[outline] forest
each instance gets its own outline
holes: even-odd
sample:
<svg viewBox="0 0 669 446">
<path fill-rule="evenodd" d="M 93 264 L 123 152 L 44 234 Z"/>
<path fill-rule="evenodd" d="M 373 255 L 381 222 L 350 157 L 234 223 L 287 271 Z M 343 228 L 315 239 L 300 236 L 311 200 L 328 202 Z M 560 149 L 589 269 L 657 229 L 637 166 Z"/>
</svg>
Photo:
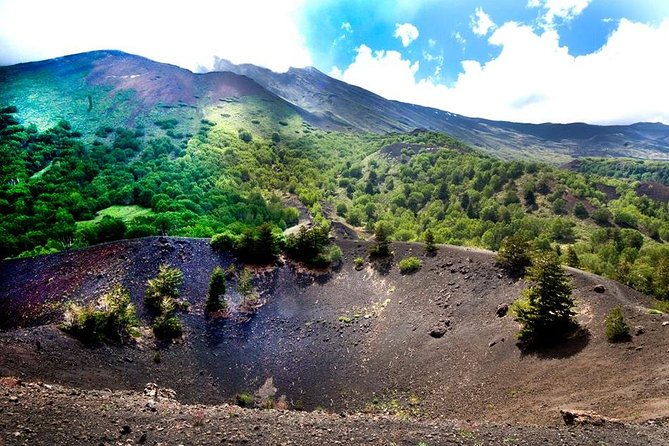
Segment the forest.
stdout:
<svg viewBox="0 0 669 446">
<path fill-rule="evenodd" d="M 640 181 L 666 182 L 666 167 L 660 163 L 634 163 L 630 161 L 584 160 L 579 173 L 536 162 L 504 161 L 475 151 L 446 135 L 427 131 L 383 135 L 319 130 L 302 121 L 299 132 L 276 131 L 260 132 L 237 122 L 233 124 L 202 119 L 194 136 L 172 131 L 177 123 L 165 120 L 155 124 L 167 133 L 149 136 L 141 125 L 130 128 L 101 127 L 92 135 L 83 135 L 64 121 L 46 131 L 15 119 L 16 107 L 0 109 L 0 254 L 1 258 L 41 255 L 119 239 L 158 235 L 209 237 L 223 233 L 238 237 L 246 233 L 271 230 L 280 239 L 283 229 L 297 224 L 299 211 L 285 204 L 289 197 L 297 197 L 317 221 L 341 220 L 371 236 L 381 223 L 393 241 L 424 241 L 428 229 L 436 242 L 498 250 L 504 238 L 516 234 L 530 241 L 534 250 L 554 250 L 564 263 L 607 276 L 662 299 L 669 298 L 669 207 L 667 202 L 639 193 Z"/>
</svg>

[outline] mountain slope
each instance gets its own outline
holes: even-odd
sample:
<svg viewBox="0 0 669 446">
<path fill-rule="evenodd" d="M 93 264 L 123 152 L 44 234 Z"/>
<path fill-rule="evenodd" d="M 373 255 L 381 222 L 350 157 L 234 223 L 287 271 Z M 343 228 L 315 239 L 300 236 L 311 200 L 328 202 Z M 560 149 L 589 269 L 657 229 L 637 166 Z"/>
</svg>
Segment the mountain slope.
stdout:
<svg viewBox="0 0 669 446">
<path fill-rule="evenodd" d="M 194 133 L 208 110 L 231 101 L 242 101 L 246 98 L 262 101 L 282 119 L 295 115 L 309 122 L 318 123 L 318 119 L 279 98 L 248 78 L 228 72 L 218 72 L 195 74 L 185 69 L 117 51 L 94 51 L 38 62 L 21 64 L 0 68 L 0 103 L 18 106 L 21 120 L 46 128 L 54 125 L 64 118 L 80 131 L 91 134 L 101 127 L 145 127 L 150 131 L 156 129 L 155 121 L 177 119 L 176 129 Z"/>
<path fill-rule="evenodd" d="M 329 77 L 313 68 L 293 69 L 284 74 L 251 65 L 235 65 L 223 60 L 218 61 L 217 68 L 228 73 L 216 72 L 201 74 L 116 51 L 94 51 L 55 59 L 0 68 L 0 104 L 17 105 L 22 121 L 35 123 L 44 129 L 65 118 L 77 129 L 90 133 L 100 127 L 144 126 L 151 132 L 156 121 L 175 118 L 180 122 L 174 131 L 192 134 L 197 130 L 196 124 L 203 118 L 221 120 L 231 119 L 231 114 L 221 109 L 228 104 L 253 98 L 256 102 L 244 103 L 247 113 L 233 124 L 243 126 L 254 119 L 253 113 L 269 116 L 275 126 L 296 117 L 322 129 L 373 132 L 405 132 L 420 128 L 446 132 L 468 144 L 502 158 L 532 158 L 556 163 L 567 162 L 573 157 L 598 156 L 669 159 L 669 127 L 661 124 L 641 123 L 628 126 L 595 126 L 584 124 L 525 124 L 470 118 L 440 110 L 387 100 L 370 92 Z"/>
<path fill-rule="evenodd" d="M 647 158 L 669 159 L 669 126 L 651 123 L 640 123 L 628 126 L 598 126 L 581 123 L 565 124 L 526 124 L 471 118 L 436 109 L 388 100 L 368 91 L 332 78 L 311 67 L 300 69 L 291 68 L 287 73 L 275 73 L 267 69 L 251 65 L 236 65 L 224 60 L 217 60 L 216 68 L 223 71 L 230 71 L 250 77 L 273 93 L 302 108 L 322 117 L 331 119 L 333 123 L 344 128 L 376 132 L 410 131 L 419 128 L 445 132 L 471 145 L 504 157 L 522 157 L 523 153 L 532 155 L 542 151 L 549 158 L 551 153 L 558 158 L 588 156 L 624 156 Z"/>
</svg>

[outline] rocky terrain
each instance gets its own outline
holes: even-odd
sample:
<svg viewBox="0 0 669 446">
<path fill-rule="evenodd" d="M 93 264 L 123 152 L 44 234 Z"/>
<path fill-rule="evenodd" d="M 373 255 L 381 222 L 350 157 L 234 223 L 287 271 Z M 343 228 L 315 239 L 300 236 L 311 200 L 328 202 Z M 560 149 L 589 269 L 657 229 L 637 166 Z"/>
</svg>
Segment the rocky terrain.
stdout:
<svg viewBox="0 0 669 446">
<path fill-rule="evenodd" d="M 661 419 L 669 414 L 668 316 L 648 313 L 650 299 L 618 283 L 570 269 L 582 333 L 560 347 L 533 351 L 520 350 L 513 337 L 519 326 L 503 310 L 526 286 L 499 271 L 490 252 L 442 245 L 436 257 L 425 257 L 422 245 L 395 243 L 393 261 L 355 266 L 353 259 L 366 256 L 367 242 L 356 240 L 338 241 L 344 253 L 342 264 L 328 271 L 311 271 L 284 260 L 271 267 L 254 268 L 254 283 L 261 307 L 251 315 L 239 311 L 240 296 L 232 279 L 227 288 L 232 310 L 227 320 L 208 321 L 202 313 L 210 273 L 217 264 L 227 268 L 235 259 L 210 250 L 208 240 L 157 237 L 112 243 L 43 257 L 3 261 L 0 265 L 0 325 L 0 376 L 4 377 L 1 391 L 0 431 L 6 444 L 37 444 L 52 436 L 59 445 L 78 434 L 81 444 L 138 441 L 145 431 L 150 441 L 210 444 L 213 438 L 264 444 L 367 443 L 390 444 L 499 444 L 515 437 L 516 444 L 536 444 L 543 437 L 548 444 L 622 444 L 654 444 L 667 430 Z M 183 340 L 167 345 L 156 343 L 147 327 L 135 345 L 87 347 L 57 329 L 65 302 L 92 299 L 119 282 L 129 289 L 146 327 L 142 298 L 147 279 L 153 277 L 162 262 L 181 268 L 186 276 L 181 296 L 190 303 L 190 310 L 180 315 L 187 329 Z M 610 345 L 602 332 L 605 314 L 619 304 L 635 334 L 629 342 Z M 606 428 L 563 428 L 562 409 L 590 412 L 636 425 L 606 423 Z M 245 410 L 227 405 L 241 392 L 253 394 L 267 406 L 329 413 Z M 175 390 L 158 414 L 147 410 L 143 392 L 147 383 Z M 419 272 L 402 276 L 395 263 L 408 255 L 420 256 L 425 264 Z M 122 426 L 130 425 L 131 433 L 120 435 Z"/>
</svg>

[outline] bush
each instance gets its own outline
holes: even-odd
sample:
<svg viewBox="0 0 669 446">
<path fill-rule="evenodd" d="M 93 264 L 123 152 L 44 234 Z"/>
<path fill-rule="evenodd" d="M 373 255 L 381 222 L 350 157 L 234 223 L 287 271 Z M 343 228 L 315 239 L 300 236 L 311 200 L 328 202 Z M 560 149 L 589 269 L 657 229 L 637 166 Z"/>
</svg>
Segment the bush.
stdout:
<svg viewBox="0 0 669 446">
<path fill-rule="evenodd" d="M 177 268 L 172 268 L 164 264 L 159 266 L 158 275 L 153 279 L 148 280 L 145 295 L 145 305 L 152 311 L 159 312 L 163 303 L 164 298 L 169 298 L 174 299 L 178 298 L 180 293 L 179 289 L 183 282 L 183 272 Z"/>
<path fill-rule="evenodd" d="M 523 237 L 515 234 L 504 239 L 501 244 L 496 259 L 497 264 L 508 271 L 514 273 L 522 273 L 525 269 L 531 263 L 529 242 Z"/>
<path fill-rule="evenodd" d="M 152 327 L 154 335 L 159 339 L 174 339 L 183 335 L 183 325 L 176 315 L 172 314 L 160 314 L 154 321 Z"/>
<path fill-rule="evenodd" d="M 422 262 L 419 258 L 411 256 L 413 257 L 408 257 L 401 260 L 398 265 L 401 273 L 404 274 L 408 274 L 413 273 L 419 270 L 422 266 Z"/>
<path fill-rule="evenodd" d="M 610 311 L 605 320 L 605 334 L 609 342 L 620 342 L 629 339 L 629 328 L 624 319 L 622 311 L 620 307 L 615 307 Z"/>
<path fill-rule="evenodd" d="M 108 340 L 121 343 L 126 343 L 138 334 L 139 321 L 136 314 L 135 307 L 132 303 L 128 291 L 117 285 L 113 290 L 105 294 L 96 302 L 85 307 L 75 304 L 71 304 L 65 314 L 65 320 L 59 328 L 85 343 L 93 344 Z"/>
<path fill-rule="evenodd" d="M 241 407 L 249 408 L 254 406 L 255 404 L 255 399 L 254 395 L 248 392 L 243 392 L 241 393 L 236 395 L 235 398 L 236 404 Z"/>
<path fill-rule="evenodd" d="M 230 251 L 234 250 L 237 245 L 238 239 L 235 235 L 229 232 L 225 232 L 212 236 L 210 242 L 210 246 L 214 249 L 218 251 Z"/>
</svg>

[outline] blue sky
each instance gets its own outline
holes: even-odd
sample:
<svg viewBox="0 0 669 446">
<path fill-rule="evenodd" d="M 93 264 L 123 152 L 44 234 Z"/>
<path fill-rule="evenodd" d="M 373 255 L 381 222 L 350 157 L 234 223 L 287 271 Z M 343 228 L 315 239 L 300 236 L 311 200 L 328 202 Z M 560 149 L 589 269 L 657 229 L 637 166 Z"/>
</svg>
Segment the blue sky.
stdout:
<svg viewBox="0 0 669 446">
<path fill-rule="evenodd" d="M 67 0 L 0 0 L 0 64 L 19 63 L 97 49 L 118 49 L 198 71 L 212 70 L 216 56 L 238 63 L 253 63 L 279 71 L 311 65 L 326 73 L 391 99 L 435 107 L 464 115 L 524 122 L 586 122 L 604 124 L 657 121 L 669 124 L 669 61 L 669 0 L 376 0 Z"/>
</svg>

